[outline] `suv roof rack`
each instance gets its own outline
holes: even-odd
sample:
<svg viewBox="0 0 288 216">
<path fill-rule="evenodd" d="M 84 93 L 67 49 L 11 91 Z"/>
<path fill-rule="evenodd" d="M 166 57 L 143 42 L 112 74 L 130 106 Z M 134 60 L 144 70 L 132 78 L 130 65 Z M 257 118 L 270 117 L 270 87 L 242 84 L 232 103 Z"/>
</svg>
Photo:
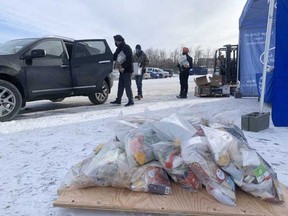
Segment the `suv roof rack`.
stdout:
<svg viewBox="0 0 288 216">
<path fill-rule="evenodd" d="M 74 41 L 75 39 L 67 37 L 55 35 L 46 35 L 42 38 L 59 38 L 63 39 L 70 40 Z"/>
</svg>

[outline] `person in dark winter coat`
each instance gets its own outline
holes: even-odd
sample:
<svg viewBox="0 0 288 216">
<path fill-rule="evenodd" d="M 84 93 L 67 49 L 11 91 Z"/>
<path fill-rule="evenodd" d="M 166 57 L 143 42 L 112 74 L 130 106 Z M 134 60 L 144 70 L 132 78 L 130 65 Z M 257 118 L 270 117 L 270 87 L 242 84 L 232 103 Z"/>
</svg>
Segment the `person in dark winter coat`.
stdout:
<svg viewBox="0 0 288 216">
<path fill-rule="evenodd" d="M 115 67 L 119 70 L 120 74 L 119 78 L 117 96 L 116 100 L 112 102 L 109 103 L 114 104 L 121 104 L 121 100 L 125 89 L 127 98 L 128 98 L 128 103 L 124 106 L 129 106 L 134 105 L 133 96 L 131 85 L 131 80 L 133 71 L 133 67 L 132 56 L 133 58 L 132 50 L 129 45 L 126 44 L 124 38 L 120 35 L 115 35 L 114 38 L 115 44 L 117 48 L 113 56 L 115 62 L 114 67 Z"/>
<path fill-rule="evenodd" d="M 177 65 L 178 68 L 180 73 L 179 75 L 180 83 L 180 94 L 177 96 L 175 97 L 180 98 L 187 98 L 188 89 L 188 85 L 189 71 L 193 66 L 193 58 L 188 55 L 189 51 L 190 50 L 186 47 L 183 47 L 182 51 L 182 55 L 179 59 L 179 61 Z"/>
<path fill-rule="evenodd" d="M 146 67 L 149 63 L 149 61 L 146 54 L 141 50 L 141 47 L 138 43 L 135 48 L 135 54 L 133 60 L 134 63 L 137 62 L 139 67 L 141 68 L 141 74 L 133 76 L 135 77 L 135 79 L 137 88 L 137 92 L 138 92 L 137 96 L 134 97 L 138 99 L 140 99 L 139 100 L 143 98 L 142 85 L 143 76 L 145 72 L 146 68 Z"/>
</svg>

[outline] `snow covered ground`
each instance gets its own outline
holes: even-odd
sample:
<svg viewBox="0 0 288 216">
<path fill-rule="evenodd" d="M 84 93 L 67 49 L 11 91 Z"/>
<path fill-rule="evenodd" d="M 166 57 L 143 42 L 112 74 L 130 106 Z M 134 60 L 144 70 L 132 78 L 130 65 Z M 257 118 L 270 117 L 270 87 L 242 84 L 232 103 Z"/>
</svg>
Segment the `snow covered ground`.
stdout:
<svg viewBox="0 0 288 216">
<path fill-rule="evenodd" d="M 127 108 L 123 106 L 127 102 L 127 97 L 123 96 L 122 106 L 113 106 L 108 103 L 116 98 L 117 82 L 115 82 L 110 96 L 106 104 L 98 106 L 91 105 L 87 97 L 66 98 L 62 103 L 53 103 L 49 101 L 40 101 L 28 103 L 26 109 L 21 111 L 20 115 L 10 122 L 0 123 L 0 206 L 0 215 L 7 216 L 46 216 L 107 215 L 134 215 L 126 213 L 98 212 L 55 208 L 51 205 L 57 197 L 57 189 L 69 168 L 73 165 L 89 156 L 96 145 L 105 142 L 114 136 L 111 127 L 111 123 L 122 111 L 124 115 L 142 113 L 147 108 L 161 114 L 167 114 L 177 111 L 184 107 L 192 110 L 195 114 L 211 116 L 226 111 L 239 110 L 238 115 L 233 116 L 236 124 L 240 127 L 241 115 L 259 111 L 259 103 L 256 98 L 245 98 L 237 99 L 233 97 L 227 98 L 202 98 L 194 97 L 194 85 L 193 76 L 190 75 L 188 99 L 179 99 L 175 97 L 179 91 L 179 80 L 176 76 L 171 78 L 143 81 L 144 99 L 140 101 L 135 101 L 135 105 Z M 270 128 L 260 132 L 244 132 L 251 147 L 255 148 L 258 152 L 277 172 L 280 182 L 288 186 L 288 166 L 287 162 L 288 152 L 288 144 L 287 140 L 288 128 L 275 128 L 270 119 Z M 270 111 L 270 107 L 265 106 L 264 112 Z M 133 89 L 136 94 L 136 87 L 133 80 Z"/>
</svg>

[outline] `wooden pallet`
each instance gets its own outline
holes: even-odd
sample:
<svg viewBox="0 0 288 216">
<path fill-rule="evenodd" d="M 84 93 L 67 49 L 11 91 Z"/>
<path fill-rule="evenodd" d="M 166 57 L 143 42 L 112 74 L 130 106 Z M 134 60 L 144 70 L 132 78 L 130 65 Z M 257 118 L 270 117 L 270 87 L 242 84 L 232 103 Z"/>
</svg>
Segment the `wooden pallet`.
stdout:
<svg viewBox="0 0 288 216">
<path fill-rule="evenodd" d="M 109 187 L 99 187 L 84 189 L 80 189 L 72 191 L 64 191 L 54 203 L 55 207 L 89 209 L 102 210 L 150 213 L 175 214 L 183 214 L 197 216 L 201 215 L 228 216 L 244 215 L 255 216 L 283 216 L 288 215 L 288 207 L 287 203 L 288 197 L 288 189 L 282 186 L 285 202 L 281 204 L 272 204 L 261 200 L 239 190 L 238 189 L 236 194 L 237 200 L 237 207 L 232 207 L 221 204 L 217 201 L 203 189 L 199 192 L 195 193 L 190 193 L 175 184 L 172 184 L 172 195 L 156 195 L 147 193 L 133 192 L 129 190 Z"/>
</svg>

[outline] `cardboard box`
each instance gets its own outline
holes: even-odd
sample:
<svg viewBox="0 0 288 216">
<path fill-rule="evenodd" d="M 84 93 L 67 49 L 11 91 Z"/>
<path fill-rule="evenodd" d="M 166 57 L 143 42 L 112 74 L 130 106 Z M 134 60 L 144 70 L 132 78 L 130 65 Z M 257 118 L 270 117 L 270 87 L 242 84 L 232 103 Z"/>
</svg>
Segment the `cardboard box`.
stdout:
<svg viewBox="0 0 288 216">
<path fill-rule="evenodd" d="M 194 78 L 194 80 L 197 86 L 207 85 L 208 83 L 207 77 L 206 76 L 202 76 L 200 77 Z"/>
<path fill-rule="evenodd" d="M 213 77 L 209 77 L 210 81 L 210 86 L 217 87 L 219 87 L 223 85 L 223 83 L 222 76 L 216 76 L 214 75 Z"/>
</svg>

